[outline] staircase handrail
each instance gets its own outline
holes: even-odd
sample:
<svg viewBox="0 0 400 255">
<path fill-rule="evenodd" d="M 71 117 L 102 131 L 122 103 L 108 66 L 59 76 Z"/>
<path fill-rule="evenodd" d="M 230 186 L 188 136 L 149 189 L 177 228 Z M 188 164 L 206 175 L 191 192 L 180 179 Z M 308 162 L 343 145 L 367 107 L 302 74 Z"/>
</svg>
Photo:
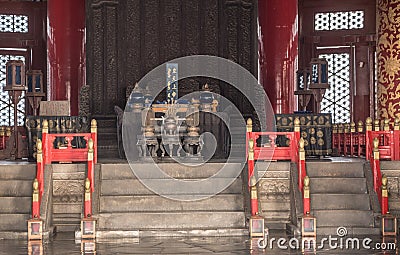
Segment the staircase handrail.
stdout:
<svg viewBox="0 0 400 255">
<path fill-rule="evenodd" d="M 42 140 L 38 139 L 37 142 L 37 171 L 35 180 L 33 185 L 34 189 L 33 193 L 32 216 L 34 218 L 40 216 L 40 204 L 44 189 L 44 171 L 45 165 L 56 161 L 61 162 L 87 162 L 88 166 L 87 178 L 90 183 L 90 192 L 94 193 L 94 166 L 97 161 L 97 123 L 94 118 L 91 123 L 91 133 L 68 133 L 48 134 L 48 120 L 43 120 L 42 136 Z M 83 138 L 86 142 L 85 148 L 73 148 L 71 141 L 76 137 L 79 138 Z M 56 138 L 65 138 L 68 144 L 54 148 L 54 142 Z M 89 210 L 91 216 L 91 199 L 90 202 L 90 210 L 85 203 L 85 213 Z"/>
</svg>

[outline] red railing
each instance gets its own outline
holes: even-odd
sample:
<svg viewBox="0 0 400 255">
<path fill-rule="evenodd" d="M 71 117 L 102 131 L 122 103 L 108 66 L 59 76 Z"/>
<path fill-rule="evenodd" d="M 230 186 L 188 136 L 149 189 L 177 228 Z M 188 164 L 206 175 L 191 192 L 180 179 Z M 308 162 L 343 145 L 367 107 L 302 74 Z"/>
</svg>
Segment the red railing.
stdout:
<svg viewBox="0 0 400 255">
<path fill-rule="evenodd" d="M 297 163 L 299 180 L 298 186 L 300 191 L 303 192 L 303 184 L 306 177 L 305 154 L 303 139 L 300 139 L 300 124 L 299 119 L 295 118 L 294 132 L 252 132 L 252 120 L 248 118 L 247 125 L 246 142 L 247 150 L 248 176 L 248 183 L 249 187 L 254 187 L 254 182 L 256 178 L 254 178 L 254 168 L 256 160 L 289 160 L 294 163 Z M 253 188 L 251 193 L 252 207 L 252 215 L 258 213 L 258 201 L 253 201 L 254 197 L 257 198 L 256 194 L 253 195 Z M 286 142 L 285 146 L 277 145 L 276 141 L 279 136 L 281 140 Z M 257 209 L 253 208 L 257 205 Z"/>
<path fill-rule="evenodd" d="M 94 192 L 94 166 L 97 161 L 97 122 L 93 119 L 91 123 L 91 133 L 79 133 L 57 134 L 48 134 L 48 124 L 47 120 L 43 120 L 42 137 L 42 141 L 38 138 L 37 145 L 37 172 L 35 182 L 37 181 L 39 200 L 33 202 L 32 215 L 34 218 L 40 216 L 40 204 L 44 189 L 44 169 L 46 164 L 50 164 L 53 162 L 87 162 L 88 166 L 87 181 L 89 181 L 90 193 Z M 86 202 L 86 192 L 85 195 L 85 207 L 84 212 L 86 217 L 91 214 L 91 198 L 89 203 Z M 78 146 L 78 141 L 82 142 L 82 138 L 84 141 L 84 147 L 81 145 Z M 73 145 L 73 141 L 75 141 L 75 145 Z M 55 146 L 55 142 L 59 143 Z"/>
<path fill-rule="evenodd" d="M 336 150 L 338 155 L 343 156 L 355 156 L 359 157 L 363 156 L 370 161 L 373 177 L 374 189 L 381 205 L 382 214 L 386 214 L 388 211 L 388 201 L 387 180 L 382 175 L 380 167 L 380 160 L 400 160 L 400 132 L 399 124 L 400 120 L 396 119 L 393 124 L 393 128 L 391 131 L 389 120 L 384 120 L 381 127 L 378 119 L 373 122 L 371 118 L 367 118 L 365 128 L 365 133 L 362 121 L 358 121 L 357 132 L 355 129 L 355 123 L 334 125 L 333 130 L 333 149 Z M 385 180 L 383 184 L 383 179 Z"/>
<path fill-rule="evenodd" d="M 334 125 L 333 130 L 333 148 L 339 156 L 355 156 L 359 157 L 364 156 L 368 160 L 372 159 L 373 148 L 372 144 L 374 139 L 377 138 L 379 142 L 378 145 L 380 159 L 393 160 L 400 160 L 400 137 L 399 122 L 398 118 L 393 124 L 393 130 L 390 130 L 389 125 L 389 121 L 385 120 L 383 123 L 383 129 L 382 131 L 378 120 L 375 120 L 374 125 L 374 130 L 372 130 L 372 119 L 368 118 L 366 121 L 365 132 L 364 131 L 363 122 L 359 121 L 356 132 L 355 123 Z"/>
</svg>

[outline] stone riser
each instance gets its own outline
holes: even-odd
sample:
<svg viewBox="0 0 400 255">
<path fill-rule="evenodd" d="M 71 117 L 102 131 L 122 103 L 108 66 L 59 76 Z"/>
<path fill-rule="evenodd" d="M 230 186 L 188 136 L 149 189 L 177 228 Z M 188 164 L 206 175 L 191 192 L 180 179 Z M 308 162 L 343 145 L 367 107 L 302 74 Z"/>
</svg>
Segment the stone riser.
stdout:
<svg viewBox="0 0 400 255">
<path fill-rule="evenodd" d="M 367 190 L 366 179 L 364 178 L 328 178 L 330 177 L 317 178 L 313 177 L 310 182 L 310 193 L 313 194 L 321 193 L 326 194 L 326 193 L 331 194 L 366 194 Z"/>
<path fill-rule="evenodd" d="M 148 195 L 150 196 L 102 196 L 100 199 L 100 212 L 104 213 L 123 212 L 162 212 L 169 211 L 167 212 L 178 211 L 200 211 L 204 210 L 213 211 L 243 211 L 243 198 L 241 194 L 239 195 L 222 194 L 209 199 L 189 202 L 172 200 L 158 196 Z"/>
<path fill-rule="evenodd" d="M 103 213 L 99 216 L 98 225 L 99 229 L 118 230 L 134 230 L 157 229 L 206 229 L 229 228 L 244 228 L 245 224 L 244 212 L 181 212 L 171 213 L 165 212 L 167 213 Z"/>
<path fill-rule="evenodd" d="M 311 203 L 313 210 L 370 210 L 369 195 L 367 194 L 311 194 Z"/>
<path fill-rule="evenodd" d="M 204 166 L 194 167 L 175 164 L 163 163 L 158 163 L 157 166 L 168 176 L 178 179 L 186 179 L 184 178 L 192 179 L 207 178 L 217 174 L 219 178 L 232 178 L 237 177 L 232 173 L 235 169 L 240 171 L 244 167 L 239 164 L 231 164 L 227 165 L 223 173 L 218 173 L 221 170 L 223 164 L 217 163 L 210 163 Z M 129 165 L 125 163 L 126 164 L 104 164 L 101 166 L 102 180 L 118 180 L 135 179 L 137 178 Z M 156 178 L 154 179 L 160 178 L 160 175 L 157 175 L 148 170 L 145 163 L 140 164 L 133 164 L 139 168 L 134 170 L 140 172 L 140 175 L 147 179 Z"/>
<path fill-rule="evenodd" d="M 151 195 L 155 194 L 146 187 L 138 180 L 103 180 L 101 187 L 101 196 L 118 196 L 141 195 Z M 170 181 L 169 183 L 165 180 L 151 179 L 153 180 L 146 180 L 149 182 L 151 181 L 152 185 L 157 186 L 161 185 L 167 187 L 167 191 L 169 190 L 170 192 L 164 194 L 176 194 L 179 190 L 177 192 L 176 182 Z M 220 182 L 216 184 L 211 183 L 203 185 L 200 190 L 193 190 L 193 195 L 200 194 L 210 194 L 214 190 L 216 185 L 221 185 L 222 188 L 224 184 L 223 179 L 219 178 Z M 240 179 L 236 179 L 231 185 L 222 192 L 224 194 L 242 194 L 242 183 Z"/>
<path fill-rule="evenodd" d="M 334 227 L 338 227 L 342 226 L 349 227 L 374 227 L 374 219 L 372 211 L 348 210 L 314 210 L 313 213 L 317 220 L 317 227 L 327 227 L 325 226 Z"/>
</svg>

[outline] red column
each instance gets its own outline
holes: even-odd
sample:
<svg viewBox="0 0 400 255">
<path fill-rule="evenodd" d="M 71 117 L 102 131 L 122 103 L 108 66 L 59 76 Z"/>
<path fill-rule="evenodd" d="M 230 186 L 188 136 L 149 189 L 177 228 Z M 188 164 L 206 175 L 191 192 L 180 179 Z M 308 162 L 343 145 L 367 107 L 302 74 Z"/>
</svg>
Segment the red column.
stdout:
<svg viewBox="0 0 400 255">
<path fill-rule="evenodd" d="M 78 115 L 78 98 L 80 89 L 85 82 L 85 1 L 81 0 L 51 0 L 47 2 L 48 13 L 47 42 L 48 74 L 48 100 L 69 100 L 71 105 L 71 115 Z"/>
<path fill-rule="evenodd" d="M 259 52 L 260 74 L 260 82 L 263 86 L 276 113 L 292 113 L 297 107 L 294 94 L 298 57 L 298 0 L 258 0 L 259 14 Z"/>
</svg>

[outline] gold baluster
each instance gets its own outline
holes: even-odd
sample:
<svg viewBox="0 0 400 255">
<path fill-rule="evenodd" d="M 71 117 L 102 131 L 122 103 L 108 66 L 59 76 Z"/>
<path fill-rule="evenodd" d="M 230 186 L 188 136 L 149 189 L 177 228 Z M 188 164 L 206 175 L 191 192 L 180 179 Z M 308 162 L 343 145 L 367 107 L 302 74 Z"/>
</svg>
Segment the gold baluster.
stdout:
<svg viewBox="0 0 400 255">
<path fill-rule="evenodd" d="M 375 137 L 373 141 L 373 155 L 374 159 L 378 159 L 380 158 L 379 151 L 379 141 L 377 137 Z"/>
<path fill-rule="evenodd" d="M 399 118 L 395 118 L 394 123 L 394 130 L 396 131 L 400 130 L 400 119 Z"/>
<path fill-rule="evenodd" d="M 380 125 L 379 120 L 376 119 L 374 122 L 374 130 L 376 131 L 380 131 Z"/>
<path fill-rule="evenodd" d="M 366 131 L 372 131 L 372 118 L 370 117 L 369 116 L 366 120 Z"/>
<path fill-rule="evenodd" d="M 390 129 L 389 123 L 389 119 L 385 119 L 384 121 L 384 125 L 383 130 L 385 131 L 389 131 Z"/>
<path fill-rule="evenodd" d="M 363 122 L 360 120 L 358 123 L 357 132 L 362 133 L 363 131 Z"/>
<path fill-rule="evenodd" d="M 246 131 L 248 132 L 252 132 L 252 128 L 253 122 L 251 118 L 247 119 Z"/>
<path fill-rule="evenodd" d="M 356 126 L 355 122 L 351 122 L 350 127 L 350 132 L 352 133 L 356 132 Z"/>
</svg>

